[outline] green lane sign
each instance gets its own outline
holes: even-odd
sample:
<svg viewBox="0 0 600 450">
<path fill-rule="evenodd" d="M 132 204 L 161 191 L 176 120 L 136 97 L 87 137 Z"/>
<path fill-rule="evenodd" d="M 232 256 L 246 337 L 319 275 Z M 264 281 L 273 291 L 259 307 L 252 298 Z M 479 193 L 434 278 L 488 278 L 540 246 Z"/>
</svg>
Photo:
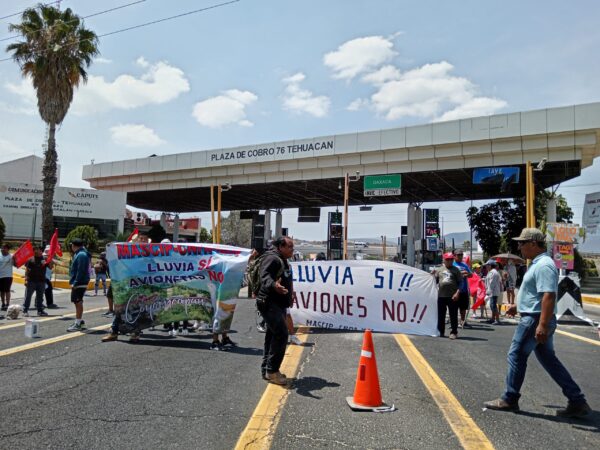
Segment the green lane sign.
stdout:
<svg viewBox="0 0 600 450">
<path fill-rule="evenodd" d="M 364 179 L 364 196 L 386 196 L 401 195 L 401 174 L 387 174 L 389 175 L 365 176 Z"/>
</svg>

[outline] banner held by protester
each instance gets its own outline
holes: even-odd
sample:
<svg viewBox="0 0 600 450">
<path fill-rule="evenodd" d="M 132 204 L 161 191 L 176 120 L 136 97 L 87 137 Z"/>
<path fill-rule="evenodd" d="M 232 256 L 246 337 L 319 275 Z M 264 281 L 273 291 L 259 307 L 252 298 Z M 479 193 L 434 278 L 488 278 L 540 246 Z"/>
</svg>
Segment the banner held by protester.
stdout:
<svg viewBox="0 0 600 450">
<path fill-rule="evenodd" d="M 158 324 L 163 324 L 185 320 L 198 320 L 212 324 L 216 333 L 228 330 L 231 324 L 241 283 L 250 253 L 249 249 L 213 244 L 178 243 L 151 244 L 126 242 L 109 244 L 106 250 L 111 276 L 114 298 L 115 312 L 121 314 L 124 323 L 122 331 L 139 330 Z"/>
<path fill-rule="evenodd" d="M 343 261 L 295 262 L 291 264 L 294 280 L 293 306 L 290 310 L 295 323 L 316 327 L 343 330 L 363 330 L 368 328 L 374 331 L 435 336 L 439 334 L 437 328 L 437 289 L 435 279 L 431 274 L 409 266 L 390 262 L 376 261 L 354 261 Z"/>
</svg>

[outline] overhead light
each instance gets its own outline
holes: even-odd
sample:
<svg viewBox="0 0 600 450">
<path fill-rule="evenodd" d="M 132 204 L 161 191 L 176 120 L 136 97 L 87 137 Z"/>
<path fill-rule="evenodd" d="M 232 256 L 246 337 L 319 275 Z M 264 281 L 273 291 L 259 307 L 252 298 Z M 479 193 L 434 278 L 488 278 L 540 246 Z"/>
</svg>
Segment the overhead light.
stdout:
<svg viewBox="0 0 600 450">
<path fill-rule="evenodd" d="M 366 206 L 360 206 L 360 211 L 370 211 L 372 210 L 372 206 L 368 206 L 364 205 Z"/>
</svg>

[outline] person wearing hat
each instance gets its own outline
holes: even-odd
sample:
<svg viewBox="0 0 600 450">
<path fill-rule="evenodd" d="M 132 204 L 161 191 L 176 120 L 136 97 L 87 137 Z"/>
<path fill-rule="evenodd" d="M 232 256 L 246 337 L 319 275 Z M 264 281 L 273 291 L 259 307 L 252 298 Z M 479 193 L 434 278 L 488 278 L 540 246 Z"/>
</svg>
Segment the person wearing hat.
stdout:
<svg viewBox="0 0 600 450">
<path fill-rule="evenodd" d="M 75 305 L 76 315 L 75 321 L 71 326 L 67 328 L 67 332 L 81 331 L 85 323 L 82 318 L 83 314 L 83 300 L 90 278 L 89 270 L 90 264 L 90 256 L 84 245 L 83 241 L 79 238 L 76 238 L 71 241 L 71 249 L 74 254 L 70 269 L 71 301 Z"/>
<path fill-rule="evenodd" d="M 522 317 L 515 331 L 508 355 L 509 368 L 506 378 L 506 390 L 500 398 L 483 403 L 489 409 L 504 411 L 519 411 L 520 392 L 525 376 L 528 356 L 534 351 L 541 365 L 561 388 L 563 393 L 568 399 L 567 408 L 556 411 L 558 417 L 582 417 L 590 414 L 591 410 L 581 390 L 556 355 L 553 346 L 553 335 L 556 328 L 556 297 L 558 286 L 558 271 L 552 259 L 546 252 L 545 234 L 535 228 L 524 228 L 518 238 L 513 238 L 518 244 L 523 258 L 532 260 L 518 292 L 517 305 L 510 308 L 509 313 L 517 309 Z"/>
<path fill-rule="evenodd" d="M 461 271 L 457 267 L 453 265 L 454 259 L 454 254 L 449 252 L 443 255 L 443 266 L 439 267 L 433 274 L 438 282 L 438 329 L 440 333 L 440 337 L 444 337 L 445 327 L 446 310 L 448 309 L 450 317 L 451 331 L 449 338 L 453 340 L 457 338 L 458 322 L 459 299 L 460 291 L 459 287 L 462 281 Z"/>
<path fill-rule="evenodd" d="M 491 324 L 501 325 L 498 303 L 499 300 L 503 294 L 502 278 L 497 269 L 497 263 L 494 259 L 490 259 L 485 263 L 488 268 L 488 272 L 485 278 L 486 291 L 486 295 L 489 299 L 490 309 L 492 313 L 492 318 L 487 322 Z"/>
<path fill-rule="evenodd" d="M 454 266 L 458 268 L 461 272 L 462 277 L 462 281 L 459 287 L 460 292 L 459 294 L 458 305 L 460 313 L 460 328 L 472 328 L 467 322 L 467 312 L 470 306 L 470 297 L 468 280 L 472 275 L 471 269 L 468 267 L 470 266 L 463 261 L 464 252 L 460 249 L 456 249 L 453 251 L 454 259 Z"/>
</svg>

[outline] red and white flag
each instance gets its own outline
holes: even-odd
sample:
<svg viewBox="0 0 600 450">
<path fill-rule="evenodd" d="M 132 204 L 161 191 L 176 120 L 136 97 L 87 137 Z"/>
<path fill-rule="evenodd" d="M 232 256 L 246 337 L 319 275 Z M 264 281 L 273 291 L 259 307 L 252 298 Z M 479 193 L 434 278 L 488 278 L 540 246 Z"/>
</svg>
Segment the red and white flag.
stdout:
<svg viewBox="0 0 600 450">
<path fill-rule="evenodd" d="M 133 232 L 128 237 L 126 242 L 130 242 L 136 239 L 139 233 L 139 231 L 137 227 L 133 230 Z"/>
</svg>

